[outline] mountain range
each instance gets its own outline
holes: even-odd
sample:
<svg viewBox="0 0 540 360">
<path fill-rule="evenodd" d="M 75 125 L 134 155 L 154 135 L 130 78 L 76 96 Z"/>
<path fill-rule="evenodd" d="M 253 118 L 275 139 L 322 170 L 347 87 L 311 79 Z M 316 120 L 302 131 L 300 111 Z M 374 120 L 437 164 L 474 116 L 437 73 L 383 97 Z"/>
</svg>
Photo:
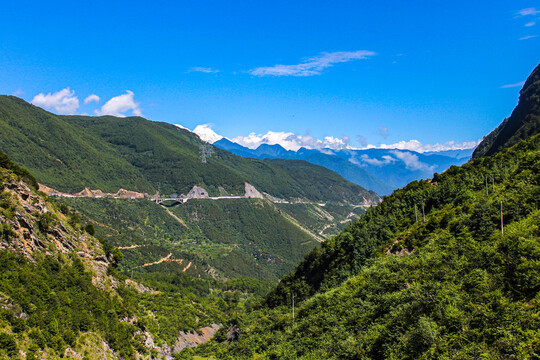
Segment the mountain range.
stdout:
<svg viewBox="0 0 540 360">
<path fill-rule="evenodd" d="M 219 333 L 211 344 L 192 353 L 199 356 L 219 354 L 221 358 L 354 359 L 416 359 L 537 358 L 540 351 L 538 314 L 540 287 L 540 212 L 536 203 L 540 193 L 540 138 L 537 113 L 538 97 L 529 102 L 525 94 L 538 94 L 539 86 L 536 69 L 526 82 L 516 113 L 521 113 L 520 126 L 515 127 L 507 120 L 478 148 L 491 150 L 491 155 L 479 156 L 461 166 L 453 166 L 427 180 L 413 181 L 384 198 L 382 202 L 352 223 L 342 232 L 308 254 L 292 273 L 281 279 L 259 308 L 234 321 L 236 332 L 242 335 L 231 345 Z"/>
<path fill-rule="evenodd" d="M 75 208 L 83 219 L 94 226 L 97 234 L 115 246 L 122 247 L 126 258 L 120 266 L 124 270 L 146 271 L 153 264 L 170 256 L 185 263 L 170 261 L 169 265 L 183 269 L 195 276 L 211 274 L 217 277 L 232 278 L 242 276 L 275 281 L 288 272 L 305 254 L 322 241 L 340 232 L 353 218 L 381 200 L 378 195 L 346 180 L 332 170 L 300 160 L 273 159 L 263 160 L 241 157 L 204 143 L 194 133 L 169 124 L 150 121 L 139 117 L 121 118 L 117 117 L 61 116 L 53 114 L 15 97 L 0 95 L 0 149 L 16 162 L 29 170 L 47 193 L 58 195 L 57 202 Z M 190 198 L 187 203 L 179 205 L 173 197 Z M 173 198 L 173 202 L 155 203 L 152 199 Z M 257 198 L 245 197 L 248 187 Z"/>
<path fill-rule="evenodd" d="M 225 138 L 213 142 L 213 145 L 241 156 L 262 159 L 298 159 L 307 161 L 313 164 L 323 166 L 341 175 L 346 179 L 380 195 L 388 195 L 394 190 L 404 186 L 411 181 L 429 178 L 436 172 L 441 172 L 453 165 L 461 165 L 470 159 L 473 149 L 421 153 L 396 149 L 373 149 L 357 150 L 347 149 L 341 150 L 301 148 L 297 151 L 287 150 L 278 144 L 263 144 L 255 149 L 248 148 L 233 142 Z"/>
<path fill-rule="evenodd" d="M 207 145 L 191 132 L 140 118 L 57 116 L 14 97 L 0 97 L 0 165 L 0 358 L 51 359 L 63 358 L 146 359 L 440 359 L 533 359 L 540 355 L 540 211 L 536 200 L 540 197 L 540 147 L 538 66 L 527 80 L 516 111 L 480 144 L 473 160 L 425 179 L 414 180 L 383 199 L 325 168 L 302 160 L 245 158 Z M 333 160 L 396 163 L 401 160 L 407 170 L 425 171 L 442 162 L 440 154 L 385 151 L 358 152 L 345 151 L 328 154 Z M 271 155 L 296 156 L 272 145 L 261 149 Z M 43 185 L 65 193 L 60 198 L 47 197 Z M 182 202 L 175 195 L 198 192 L 201 196 Z M 454 150 L 443 156 L 461 161 L 463 152 Z M 334 225 L 335 237 L 324 232 Z"/>
</svg>

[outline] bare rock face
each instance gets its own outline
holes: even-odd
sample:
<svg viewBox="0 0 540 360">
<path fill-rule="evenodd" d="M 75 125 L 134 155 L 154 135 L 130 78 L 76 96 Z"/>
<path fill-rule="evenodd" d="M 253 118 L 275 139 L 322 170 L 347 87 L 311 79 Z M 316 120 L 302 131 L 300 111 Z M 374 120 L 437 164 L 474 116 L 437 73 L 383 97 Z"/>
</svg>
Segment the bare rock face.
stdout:
<svg viewBox="0 0 540 360">
<path fill-rule="evenodd" d="M 30 261 L 34 261 L 35 254 L 44 252 L 48 254 L 65 254 L 75 252 L 81 259 L 92 273 L 92 280 L 95 286 L 101 289 L 112 289 L 116 288 L 115 280 L 106 274 L 110 261 L 105 255 L 97 240 L 83 232 L 77 231 L 69 225 L 68 218 L 36 193 L 25 183 L 8 176 L 3 181 L 3 190 L 1 194 L 3 201 L 9 203 L 9 211 L 0 209 L 0 226 L 7 235 L 0 238 L 0 249 L 8 249 L 24 256 Z"/>
<path fill-rule="evenodd" d="M 126 279 L 125 282 L 126 285 L 134 288 L 137 292 L 141 293 L 145 293 L 158 294 L 159 292 L 143 285 L 137 282 L 130 279 Z"/>
<path fill-rule="evenodd" d="M 141 193 L 133 191 L 127 190 L 121 188 L 114 194 L 106 194 L 108 195 L 112 195 L 113 197 L 124 198 L 128 198 L 141 199 L 147 197 L 149 197 L 149 195 L 145 193 Z"/>
<path fill-rule="evenodd" d="M 64 220 L 49 210 L 46 203 L 37 195 L 23 182 L 12 180 L 5 183 L 3 196 L 9 200 L 13 208 L 12 214 L 3 216 L 0 213 L 0 224 L 8 226 L 12 234 L 9 240 L 0 241 L 0 248 L 8 248 L 21 253 L 28 258 L 32 260 L 32 253 L 39 250 L 44 250 L 51 242 L 57 250 L 64 253 L 69 252 L 76 248 L 77 240 L 67 229 L 63 222 Z"/>
<path fill-rule="evenodd" d="M 200 198 L 198 199 L 205 198 L 209 198 L 208 191 L 203 188 L 198 186 L 194 186 L 187 195 L 186 197 L 189 199 L 195 199 Z"/>
<path fill-rule="evenodd" d="M 200 334 L 196 332 L 187 332 L 181 331 L 177 340 L 173 348 L 173 353 L 178 352 L 187 347 L 195 347 L 206 342 L 212 338 L 218 330 L 219 330 L 220 326 L 213 323 L 211 327 L 204 327 L 199 330 Z"/>
<path fill-rule="evenodd" d="M 76 196 L 87 197 L 98 197 L 100 198 L 105 196 L 105 194 L 100 190 L 91 190 L 85 187 L 81 192 L 75 194 Z"/>
<path fill-rule="evenodd" d="M 262 199 L 263 197 L 263 196 L 255 187 L 250 184 L 246 182 L 245 185 L 245 197 L 248 198 L 257 198 Z"/>
</svg>

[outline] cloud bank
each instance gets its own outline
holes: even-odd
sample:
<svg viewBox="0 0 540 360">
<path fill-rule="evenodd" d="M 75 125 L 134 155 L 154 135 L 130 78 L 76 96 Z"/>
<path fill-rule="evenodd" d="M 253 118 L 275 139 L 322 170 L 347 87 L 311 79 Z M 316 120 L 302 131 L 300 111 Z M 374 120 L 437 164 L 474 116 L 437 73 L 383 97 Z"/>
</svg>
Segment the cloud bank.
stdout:
<svg viewBox="0 0 540 360">
<path fill-rule="evenodd" d="M 265 135 L 252 133 L 247 136 L 239 136 L 232 139 L 231 141 L 251 149 L 255 149 L 263 144 L 273 145 L 278 144 L 288 150 L 296 151 L 302 147 L 321 150 L 326 149 L 338 150 L 350 148 L 349 143 L 349 138 L 345 136 L 338 138 L 330 136 L 326 136 L 323 140 L 317 139 L 309 135 L 298 135 L 291 132 L 278 132 L 268 131 Z"/>
<path fill-rule="evenodd" d="M 111 115 L 119 117 L 123 117 L 127 116 L 124 113 L 131 110 L 133 115 L 138 116 L 142 116 L 142 109 L 140 108 L 140 104 L 134 101 L 134 92 L 127 90 L 126 94 L 120 95 L 112 98 L 103 105 L 100 109 L 94 111 L 98 115 Z"/>
<path fill-rule="evenodd" d="M 79 100 L 74 91 L 68 87 L 55 93 L 50 93 L 46 94 L 41 93 L 37 95 L 32 99 L 31 103 L 37 106 L 49 109 L 54 109 L 57 113 L 62 114 L 74 114 L 79 107 Z"/>
<path fill-rule="evenodd" d="M 309 58 L 300 64 L 292 65 L 276 65 L 268 67 L 260 67 L 247 71 L 251 74 L 257 76 L 307 76 L 320 75 L 324 69 L 328 68 L 338 63 L 342 63 L 362 59 L 366 59 L 377 54 L 373 51 L 361 50 L 358 51 L 347 52 L 345 51 L 341 52 L 323 53 L 321 55 Z"/>
<path fill-rule="evenodd" d="M 459 150 L 472 149 L 478 145 L 479 141 L 467 141 L 463 142 L 449 141 L 444 143 L 428 144 L 423 144 L 417 140 L 412 140 L 408 141 L 402 141 L 392 144 L 369 145 L 365 148 L 395 149 L 415 151 L 420 153 L 429 152 L 435 152 L 451 150 Z"/>
</svg>

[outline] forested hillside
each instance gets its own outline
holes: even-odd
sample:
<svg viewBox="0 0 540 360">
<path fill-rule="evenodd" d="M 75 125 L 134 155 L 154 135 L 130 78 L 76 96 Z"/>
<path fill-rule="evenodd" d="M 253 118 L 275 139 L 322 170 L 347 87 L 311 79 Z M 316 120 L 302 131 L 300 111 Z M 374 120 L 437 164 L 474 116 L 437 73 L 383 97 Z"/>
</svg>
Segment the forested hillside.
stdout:
<svg viewBox="0 0 540 360">
<path fill-rule="evenodd" d="M 13 96 L 0 96 L 0 149 L 18 163 L 26 167 L 40 182 L 57 190 L 68 192 L 78 192 L 86 187 L 114 193 L 120 188 L 152 194 L 156 192 L 163 194 L 187 194 L 194 185 L 202 186 L 212 195 L 243 195 L 245 181 L 255 186 L 259 191 L 268 193 L 273 196 L 288 199 L 299 198 L 317 201 L 349 202 L 353 204 L 375 203 L 379 200 L 377 195 L 349 182 L 338 175 L 322 167 L 303 162 L 272 162 L 243 158 L 217 148 L 212 148 L 213 155 L 209 155 L 206 163 L 202 163 L 200 155 L 202 141 L 194 134 L 170 124 L 149 121 L 140 117 L 119 118 L 110 116 L 95 117 L 83 116 L 61 116 L 50 113 Z"/>
<path fill-rule="evenodd" d="M 538 65 L 529 76 L 520 92 L 519 101 L 512 114 L 501 123 L 498 127 L 485 137 L 475 150 L 473 154 L 473 158 L 477 158 L 494 154 L 505 148 L 515 145 L 518 142 L 536 134 L 540 131 L 540 65 Z"/>
<path fill-rule="evenodd" d="M 261 355 L 268 358 L 403 359 L 440 358 L 535 358 L 540 352 L 540 324 L 537 318 L 540 270 L 540 211 L 537 203 L 540 196 L 540 134 L 494 156 L 474 160 L 461 167 L 454 167 L 428 181 L 413 182 L 404 188 L 395 192 L 352 224 L 341 234 L 310 253 L 291 275 L 284 278 L 268 296 L 265 305 L 260 310 L 234 320 L 241 335 L 237 342 L 227 345 L 216 342 L 198 350 L 199 354 L 219 354 L 218 358 L 250 358 Z M 291 314 L 291 297 L 294 293 L 297 308 L 294 323 Z"/>
<path fill-rule="evenodd" d="M 283 216 L 273 203 L 263 199 L 225 199 L 217 201 L 200 199 L 193 199 L 182 205 L 167 208 L 143 199 L 138 200 L 75 198 L 60 198 L 56 200 L 77 209 L 86 221 L 92 223 L 98 235 L 104 238 L 113 245 L 123 247 L 125 258 L 121 266 L 123 270 L 147 271 L 143 265 L 158 261 L 170 254 L 177 260 L 183 260 L 172 264 L 183 270 L 188 264 L 193 263 L 186 272 L 195 276 L 209 272 L 219 277 L 232 278 L 242 276 L 247 276 L 274 282 L 287 273 L 302 259 L 305 254 L 318 245 L 314 237 Z M 311 221 L 302 219 L 306 224 Z M 300 212 L 308 214 L 308 210 Z"/>
<path fill-rule="evenodd" d="M 119 263 L 122 259 L 122 253 L 102 239 L 92 236 L 93 230 L 76 212 L 64 205 L 52 203 L 44 195 L 36 192 L 37 184 L 29 172 L 15 164 L 4 154 L 0 152 L 0 358 L 29 359 L 87 358 L 92 359 L 171 358 L 173 354 L 210 337 L 224 320 L 242 309 L 268 289 L 267 283 L 247 278 L 219 281 L 203 275 L 198 279 L 166 265 L 136 274 L 133 280 L 118 272 Z"/>
<path fill-rule="evenodd" d="M 226 278 L 246 276 L 275 282 L 294 267 L 301 258 L 321 241 L 339 232 L 358 210 L 357 206 L 374 204 L 381 200 L 376 194 L 350 182 L 326 168 L 303 161 L 246 159 L 217 148 L 206 148 L 206 162 L 201 161 L 201 148 L 204 144 L 195 134 L 169 124 L 149 121 L 140 117 L 120 118 L 116 117 L 58 116 L 11 96 L 0 96 L 0 148 L 17 162 L 28 168 L 40 183 L 59 191 L 74 193 L 86 188 L 113 193 L 121 188 L 164 197 L 174 194 L 187 194 L 196 185 L 205 188 L 211 196 L 245 195 L 246 181 L 265 195 L 265 200 L 233 199 L 191 201 L 177 207 L 160 206 L 147 200 L 74 198 L 57 199 L 61 203 L 74 207 L 93 225 L 98 234 L 114 245 L 125 247 L 124 270 L 146 271 L 146 265 L 166 259 L 178 268 L 196 276 L 207 273 Z M 290 204 L 285 210 L 272 202 L 283 201 Z"/>
</svg>

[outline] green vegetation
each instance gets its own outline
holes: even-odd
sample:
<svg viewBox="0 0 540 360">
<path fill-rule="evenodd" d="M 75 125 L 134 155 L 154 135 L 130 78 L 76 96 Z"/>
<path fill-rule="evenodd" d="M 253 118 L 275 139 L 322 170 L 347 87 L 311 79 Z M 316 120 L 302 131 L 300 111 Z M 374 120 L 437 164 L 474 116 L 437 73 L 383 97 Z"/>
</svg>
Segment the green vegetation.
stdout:
<svg viewBox="0 0 540 360">
<path fill-rule="evenodd" d="M 196 331 L 205 326 L 220 323 L 249 307 L 270 289 L 270 284 L 260 280 L 241 278 L 224 281 L 205 276 L 196 278 L 172 265 L 164 263 L 142 272 L 135 272 L 133 281 L 117 270 L 123 256 L 121 252 L 103 239 L 95 239 L 91 235 L 95 230 L 94 225 L 81 223 L 81 216 L 66 205 L 52 203 L 44 196 L 19 183 L 20 178 L 7 168 L 0 168 L 0 300 L 0 358 L 18 358 L 20 350 L 25 353 L 27 359 L 54 359 L 63 357 L 102 358 L 110 356 L 126 359 L 163 355 L 163 351 L 177 342 L 180 331 Z M 155 346 L 147 346 L 149 340 Z"/>
<path fill-rule="evenodd" d="M 259 190 L 281 198 L 304 198 L 314 201 L 327 201 L 361 203 L 364 198 L 373 201 L 378 201 L 377 195 L 351 183 L 327 169 L 301 161 L 266 161 L 242 158 L 214 147 L 215 154 L 203 165 L 199 155 L 202 142 L 195 134 L 170 124 L 149 121 L 139 117 L 119 118 L 108 116 L 97 117 L 79 116 L 57 116 L 11 96 L 0 96 L 0 149 L 18 163 L 26 167 L 42 183 L 60 191 L 77 192 L 86 187 L 114 193 L 120 188 L 152 194 L 158 191 L 162 194 L 182 193 L 187 194 L 194 185 L 202 186 L 215 196 L 224 192 L 236 195 L 244 195 L 244 182 L 249 182 Z"/>
<path fill-rule="evenodd" d="M 13 162 L 7 155 L 0 151 L 0 167 L 11 171 L 25 182 L 35 190 L 38 190 L 39 186 L 37 181 L 26 169 L 21 167 Z"/>
<path fill-rule="evenodd" d="M 540 352 L 540 324 L 537 317 L 540 286 L 540 211 L 536 208 L 540 195 L 540 134 L 497 155 L 472 161 L 461 167 L 453 167 L 429 181 L 414 182 L 389 196 L 378 206 L 370 209 L 341 234 L 311 252 L 292 274 L 284 278 L 266 299 L 266 305 L 251 313 L 236 318 L 230 322 L 239 326 L 241 335 L 237 341 L 227 345 L 222 332 L 213 341 L 195 350 L 198 355 L 214 354 L 217 358 L 248 358 L 315 359 L 324 358 L 347 359 L 369 358 L 376 359 L 477 358 L 536 358 Z M 294 324 L 291 315 L 291 296 L 296 295 L 297 308 Z M 504 220 L 504 234 L 501 233 L 501 201 Z M 426 213 L 425 223 L 422 214 L 422 202 Z M 415 203 L 419 214 L 416 222 Z"/>
<path fill-rule="evenodd" d="M 475 150 L 473 154 L 473 158 L 478 158 L 494 154 L 506 148 L 510 147 L 523 140 L 540 132 L 540 105 L 538 100 L 540 96 L 540 65 L 538 65 L 529 76 L 520 92 L 519 102 L 512 113 L 510 117 L 505 119 L 498 127 L 485 137 Z"/>
<path fill-rule="evenodd" d="M 365 213 L 364 207 L 357 207 L 349 205 L 344 205 L 332 203 L 327 203 L 323 206 L 316 204 L 307 204 L 277 203 L 276 206 L 282 213 L 291 217 L 300 224 L 314 234 L 327 238 L 338 234 L 344 229 L 346 225 L 356 217 Z"/>
<path fill-rule="evenodd" d="M 57 198 L 57 202 L 78 209 L 87 222 L 92 222 L 96 236 L 103 238 L 113 245 L 125 247 L 136 245 L 142 246 L 122 250 L 125 256 L 120 268 L 126 270 L 147 271 L 141 265 L 154 262 L 172 253 L 175 259 L 181 259 L 185 261 L 175 266 L 183 269 L 189 261 L 196 264 L 188 269 L 192 275 L 199 275 L 210 269 L 214 269 L 223 277 L 230 278 L 246 276 L 271 281 L 275 281 L 292 269 L 317 243 L 312 237 L 279 213 L 270 201 L 258 199 L 189 200 L 186 204 L 167 208 L 146 200 L 103 199 L 81 198 Z"/>
<path fill-rule="evenodd" d="M 75 255 L 70 256 L 70 263 L 62 263 L 51 256 L 42 256 L 36 264 L 31 264 L 21 257 L 5 250 L 0 252 L 0 289 L 2 289 L 3 300 L 12 305 L 0 311 L 0 318 L 6 327 L 21 338 L 30 337 L 34 346 L 30 353 L 35 353 L 37 347 L 41 349 L 50 348 L 55 354 L 62 354 L 66 347 L 75 347 L 78 334 L 90 331 L 97 331 L 102 334 L 108 343 L 124 358 L 134 354 L 132 334 L 136 329 L 133 325 L 119 321 L 120 318 L 134 314 L 136 305 L 133 298 L 127 294 L 129 290 L 124 287 L 116 289 L 122 300 L 115 297 L 111 297 L 105 292 L 99 291 L 92 283 L 91 275 L 87 272 L 81 260 Z"/>
</svg>

